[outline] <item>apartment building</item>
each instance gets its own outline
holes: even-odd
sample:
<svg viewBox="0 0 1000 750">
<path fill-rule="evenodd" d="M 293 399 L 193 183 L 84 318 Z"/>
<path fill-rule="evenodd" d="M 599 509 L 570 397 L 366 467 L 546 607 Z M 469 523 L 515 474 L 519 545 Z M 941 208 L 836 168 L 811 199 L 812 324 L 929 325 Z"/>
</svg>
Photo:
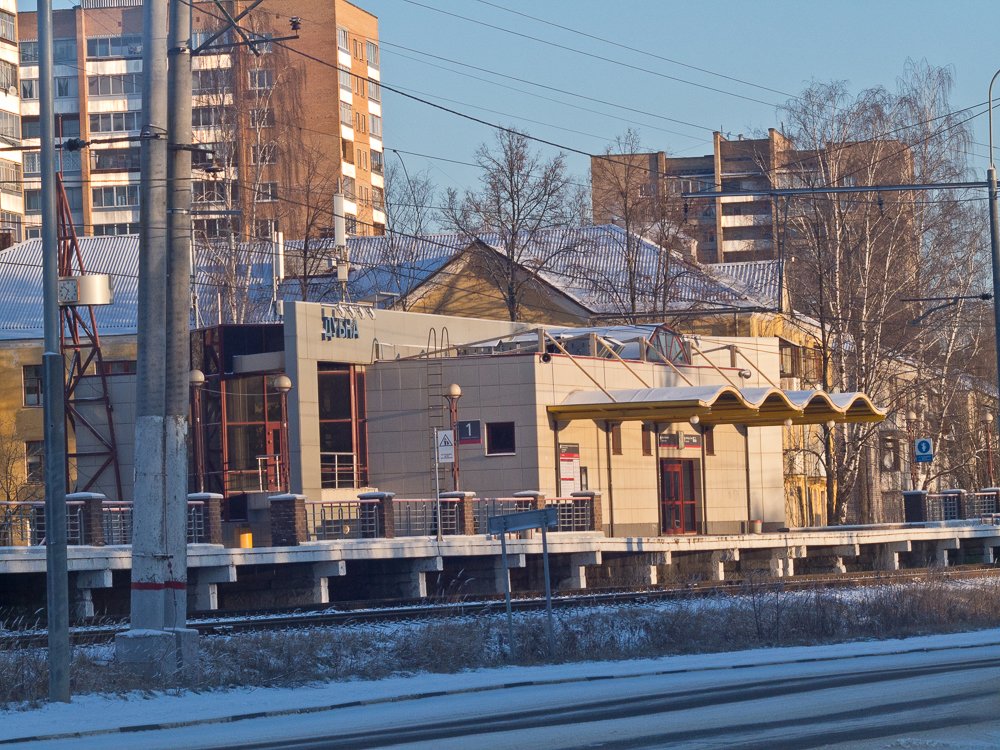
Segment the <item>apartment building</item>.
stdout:
<svg viewBox="0 0 1000 750">
<path fill-rule="evenodd" d="M 349 233 L 378 234 L 384 231 L 378 18 L 343 0 L 295 0 L 289 4 L 266 0 L 239 22 L 257 44 L 232 46 L 241 39 L 228 32 L 201 49 L 193 59 L 193 140 L 204 149 L 194 153 L 193 193 L 196 236 L 209 240 L 222 237 L 269 238 L 275 230 L 296 237 L 319 237 L 333 231 L 333 194 L 343 193 Z M 142 0 L 84 0 L 77 7 L 54 11 L 56 133 L 61 139 L 78 138 L 91 142 L 86 151 L 60 151 L 60 165 L 74 218 L 82 234 L 113 235 L 139 231 L 139 135 L 141 130 Z M 18 13 L 17 38 L 20 42 L 20 107 L 25 145 L 38 145 L 37 19 L 35 12 Z M 25 237 L 37 236 L 41 230 L 38 151 L 25 152 Z M 194 5 L 192 48 L 196 50 L 223 28 L 226 20 L 215 5 Z M 239 14 L 247 3 L 226 2 L 228 13 Z M 0 108 L 7 105 L 8 95 L 0 94 Z M 299 39 L 271 42 L 297 33 Z"/>
<path fill-rule="evenodd" d="M 19 94 L 17 82 L 18 72 L 17 17 L 15 0 L 0 0 L 0 248 L 8 247 L 22 238 L 21 225 L 24 209 L 22 175 L 22 157 L 18 150 L 7 150 L 3 147 L 15 147 L 20 144 L 21 132 Z"/>
<path fill-rule="evenodd" d="M 771 127 L 766 138 L 729 140 L 717 131 L 714 135 L 712 154 L 693 157 L 671 157 L 662 152 L 592 157 L 592 195 L 594 223 L 622 223 L 625 214 L 640 226 L 630 231 L 642 231 L 642 226 L 653 226 L 659 221 L 681 222 L 684 236 L 695 241 L 697 260 L 704 263 L 726 263 L 781 259 L 786 217 L 784 202 L 751 193 L 786 187 L 867 184 L 883 182 L 906 182 L 912 178 L 913 164 L 909 150 L 896 141 L 882 141 L 829 144 L 820 152 L 799 150 L 779 131 Z M 682 199 L 681 194 L 707 191 L 744 191 L 751 194 L 710 199 Z"/>
</svg>

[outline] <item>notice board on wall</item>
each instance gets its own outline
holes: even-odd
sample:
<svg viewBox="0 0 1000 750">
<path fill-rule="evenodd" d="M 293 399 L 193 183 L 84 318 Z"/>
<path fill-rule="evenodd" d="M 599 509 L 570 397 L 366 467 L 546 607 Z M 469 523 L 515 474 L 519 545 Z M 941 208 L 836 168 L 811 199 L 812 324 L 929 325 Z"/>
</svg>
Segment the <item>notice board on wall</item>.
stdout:
<svg viewBox="0 0 1000 750">
<path fill-rule="evenodd" d="M 564 498 L 572 492 L 578 492 L 582 490 L 581 481 L 580 451 L 579 444 L 559 443 L 559 470 L 560 482 L 559 493 Z"/>
</svg>

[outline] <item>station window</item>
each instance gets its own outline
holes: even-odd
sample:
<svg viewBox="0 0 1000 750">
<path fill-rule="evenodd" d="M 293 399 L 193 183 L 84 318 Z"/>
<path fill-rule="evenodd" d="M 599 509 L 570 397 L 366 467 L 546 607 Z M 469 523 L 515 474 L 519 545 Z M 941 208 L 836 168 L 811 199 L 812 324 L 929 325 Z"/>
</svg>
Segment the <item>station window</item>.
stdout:
<svg viewBox="0 0 1000 750">
<path fill-rule="evenodd" d="M 40 484 L 44 483 L 44 441 L 25 441 L 25 472 L 26 482 L 30 484 Z"/>
<path fill-rule="evenodd" d="M 23 367 L 23 402 L 25 406 L 42 406 L 43 384 L 42 365 L 28 365 Z"/>
<path fill-rule="evenodd" d="M 486 422 L 486 445 L 485 449 L 487 455 L 511 455 L 516 453 L 515 426 L 513 422 Z"/>
</svg>

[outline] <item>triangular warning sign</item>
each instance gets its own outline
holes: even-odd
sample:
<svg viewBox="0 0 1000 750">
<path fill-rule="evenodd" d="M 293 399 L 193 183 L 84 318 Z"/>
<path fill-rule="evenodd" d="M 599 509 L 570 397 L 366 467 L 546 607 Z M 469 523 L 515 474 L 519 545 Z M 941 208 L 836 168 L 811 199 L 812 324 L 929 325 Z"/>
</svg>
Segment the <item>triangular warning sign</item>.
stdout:
<svg viewBox="0 0 1000 750">
<path fill-rule="evenodd" d="M 442 447 L 449 447 L 453 445 L 453 441 L 450 432 L 445 432 L 440 434 L 439 441 L 439 445 Z"/>
</svg>

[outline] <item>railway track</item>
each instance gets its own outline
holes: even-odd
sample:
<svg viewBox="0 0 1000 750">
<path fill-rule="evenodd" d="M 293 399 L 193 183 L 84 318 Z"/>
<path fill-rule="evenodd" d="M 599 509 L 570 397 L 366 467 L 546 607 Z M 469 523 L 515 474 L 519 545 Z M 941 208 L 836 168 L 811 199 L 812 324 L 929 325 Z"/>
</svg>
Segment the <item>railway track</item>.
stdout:
<svg viewBox="0 0 1000 750">
<path fill-rule="evenodd" d="M 912 582 L 932 578 L 951 581 L 1000 577 L 1000 567 L 981 565 L 963 565 L 946 569 L 920 568 L 889 572 L 861 572 L 845 574 L 817 574 L 755 580 L 738 579 L 722 582 L 702 582 L 670 586 L 593 590 L 562 593 L 553 597 L 553 607 L 562 610 L 614 605 L 641 604 L 684 598 L 747 594 L 749 590 L 802 591 L 824 588 L 848 588 L 868 585 Z M 432 620 L 503 613 L 505 599 L 500 595 L 453 601 L 433 602 L 406 600 L 352 602 L 284 610 L 242 611 L 216 614 L 211 617 L 192 617 L 187 625 L 203 635 L 227 635 L 241 632 L 408 621 Z M 129 627 L 126 619 L 74 626 L 70 631 L 73 645 L 89 645 L 109 642 Z M 0 648 L 45 647 L 47 636 L 44 629 L 30 628 L 5 630 L 0 627 Z M 512 600 L 512 610 L 529 611 L 545 608 L 544 598 L 537 592 L 519 592 Z"/>
</svg>

